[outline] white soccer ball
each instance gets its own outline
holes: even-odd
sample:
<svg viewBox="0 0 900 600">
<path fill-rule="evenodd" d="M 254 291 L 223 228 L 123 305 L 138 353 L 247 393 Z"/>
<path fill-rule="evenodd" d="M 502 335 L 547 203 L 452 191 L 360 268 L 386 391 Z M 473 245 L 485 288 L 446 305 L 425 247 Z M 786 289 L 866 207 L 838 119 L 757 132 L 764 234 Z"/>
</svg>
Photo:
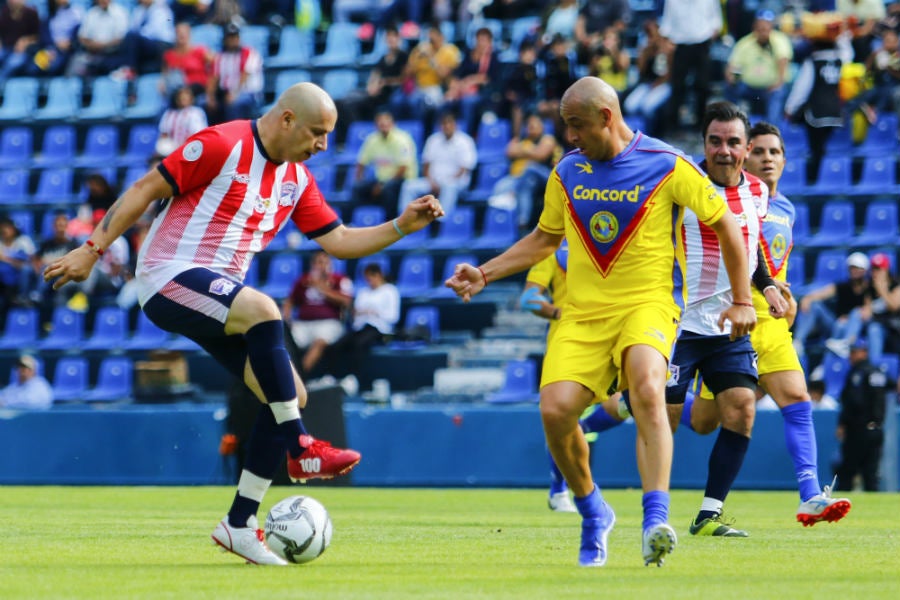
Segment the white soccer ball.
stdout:
<svg viewBox="0 0 900 600">
<path fill-rule="evenodd" d="M 264 529 L 266 542 L 271 551 L 290 562 L 299 564 L 309 562 L 321 555 L 329 547 L 333 529 L 331 520 L 325 507 L 315 499 L 307 496 L 291 496 L 280 501 L 271 508 L 267 516 Z"/>
</svg>

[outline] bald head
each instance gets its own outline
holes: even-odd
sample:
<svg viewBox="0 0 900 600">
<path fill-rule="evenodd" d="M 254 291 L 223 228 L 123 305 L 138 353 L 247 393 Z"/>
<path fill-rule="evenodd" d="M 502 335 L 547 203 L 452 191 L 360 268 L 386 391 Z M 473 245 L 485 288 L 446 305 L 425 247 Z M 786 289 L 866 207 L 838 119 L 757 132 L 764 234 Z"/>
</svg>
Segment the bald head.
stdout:
<svg viewBox="0 0 900 600">
<path fill-rule="evenodd" d="M 613 115 L 621 119 L 621 111 L 616 90 L 602 79 L 595 77 L 583 77 L 578 80 L 567 89 L 561 100 L 561 109 L 589 108 L 599 113 L 603 109 L 609 109 Z"/>
<path fill-rule="evenodd" d="M 270 110 L 258 120 L 257 124 L 260 137 L 267 152 L 273 160 L 280 161 L 300 162 L 319 152 L 327 150 L 327 137 L 334 129 L 337 118 L 337 111 L 334 101 L 323 89 L 310 82 L 296 83 L 283 92 Z"/>
<path fill-rule="evenodd" d="M 337 110 L 333 100 L 321 87 L 309 82 L 302 82 L 293 85 L 284 91 L 278 99 L 273 110 L 278 114 L 290 109 L 300 121 L 330 113 L 337 114 Z"/>
<path fill-rule="evenodd" d="M 633 138 L 633 134 L 623 120 L 616 91 L 607 83 L 597 77 L 584 77 L 572 84 L 563 95 L 560 105 L 560 114 L 566 126 L 566 135 L 570 143 L 578 148 L 588 157 L 594 160 L 608 160 L 620 153 Z"/>
</svg>

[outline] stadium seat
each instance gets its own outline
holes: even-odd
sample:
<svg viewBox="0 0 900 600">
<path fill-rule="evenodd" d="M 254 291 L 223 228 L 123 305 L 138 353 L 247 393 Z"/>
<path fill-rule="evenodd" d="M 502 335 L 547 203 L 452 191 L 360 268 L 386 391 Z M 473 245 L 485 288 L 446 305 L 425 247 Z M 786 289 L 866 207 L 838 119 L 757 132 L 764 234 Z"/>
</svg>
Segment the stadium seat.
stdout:
<svg viewBox="0 0 900 600">
<path fill-rule="evenodd" d="M 118 162 L 119 148 L 119 136 L 118 127 L 114 125 L 98 124 L 90 127 L 87 131 L 83 152 L 77 155 L 72 163 L 77 168 L 94 168 L 104 166 L 114 165 Z"/>
<path fill-rule="evenodd" d="M 322 88 L 336 101 L 342 100 L 359 85 L 359 76 L 354 69 L 344 69 L 336 68 L 328 71 L 323 75 L 321 83 Z"/>
<path fill-rule="evenodd" d="M 212 24 L 200 24 L 191 26 L 191 40 L 194 45 L 203 46 L 211 50 L 216 51 L 221 49 L 223 34 L 222 28 L 218 25 Z"/>
<path fill-rule="evenodd" d="M 333 165 L 321 164 L 318 164 L 308 167 L 320 191 L 326 200 L 330 202 L 333 200 L 333 196 L 336 190 L 336 169 Z"/>
<path fill-rule="evenodd" d="M 53 310 L 51 331 L 48 336 L 38 342 L 38 347 L 42 350 L 63 350 L 80 348 L 83 342 L 85 333 L 84 314 L 65 307 L 57 307 Z"/>
<path fill-rule="evenodd" d="M 82 357 L 61 357 L 56 364 L 52 385 L 54 397 L 54 402 L 62 402 L 81 401 L 89 386 L 89 368 L 88 361 Z"/>
<path fill-rule="evenodd" d="M 852 160 L 846 153 L 839 155 L 825 156 L 820 164 L 817 182 L 807 188 L 808 193 L 819 194 L 826 194 L 830 196 L 851 194 L 852 188 Z"/>
<path fill-rule="evenodd" d="M 898 242 L 898 215 L 896 199 L 869 203 L 866 208 L 865 220 L 862 231 L 854 237 L 851 243 L 854 247 L 863 246 L 872 246 L 885 245 Z"/>
<path fill-rule="evenodd" d="M 128 323 L 128 317 L 126 311 L 121 308 L 112 306 L 106 306 L 98 309 L 95 315 L 94 326 L 91 334 L 81 346 L 82 349 L 91 350 L 111 350 L 121 348 L 127 339 Z"/>
<path fill-rule="evenodd" d="M 292 26 L 288 25 L 282 28 L 280 35 L 280 39 L 277 53 L 265 59 L 265 68 L 270 69 L 289 68 L 308 63 L 312 54 L 312 40 L 310 35 Z"/>
<path fill-rule="evenodd" d="M 409 134 L 412 138 L 416 145 L 417 153 L 420 155 L 424 147 L 425 136 L 424 133 L 424 123 L 420 120 L 399 120 L 395 122 L 397 128 Z"/>
<path fill-rule="evenodd" d="M 26 202 L 28 196 L 29 174 L 27 171 L 20 169 L 14 169 L 0 171 L 0 204 L 17 204 Z"/>
<path fill-rule="evenodd" d="M 118 117 L 126 104 L 127 81 L 117 80 L 107 76 L 95 78 L 91 87 L 91 99 L 89 104 L 78 112 L 78 118 L 82 120 L 104 120 Z"/>
<path fill-rule="evenodd" d="M 29 164 L 34 151 L 33 144 L 33 134 L 31 129 L 26 127 L 15 127 L 10 127 L 4 128 L 0 134 L 0 169 L 20 168 L 25 167 Z"/>
<path fill-rule="evenodd" d="M 837 283 L 847 279 L 847 270 L 846 265 L 847 253 L 842 250 L 827 249 L 820 252 L 816 259 L 814 273 L 812 279 L 806 289 L 811 290 L 830 284 Z"/>
<path fill-rule="evenodd" d="M 453 249 L 465 247 L 474 237 L 474 226 L 475 212 L 472 207 L 460 206 L 439 221 L 438 234 L 429 242 L 429 247 L 433 249 Z"/>
<path fill-rule="evenodd" d="M 826 352 L 823 358 L 822 364 L 823 372 L 823 380 L 825 384 L 825 393 L 837 399 L 840 395 L 845 383 L 847 374 L 850 366 L 848 360 L 840 357 L 830 352 Z"/>
<path fill-rule="evenodd" d="M 88 402 L 104 402 L 131 399 L 133 390 L 133 361 L 127 357 L 109 357 L 103 359 L 100 364 L 97 385 L 83 393 L 83 399 Z"/>
<path fill-rule="evenodd" d="M 424 295 L 432 288 L 433 266 L 433 258 L 428 254 L 407 254 L 401 260 L 398 270 L 396 285 L 402 298 L 410 298 Z"/>
<path fill-rule="evenodd" d="M 37 108 L 40 84 L 37 78 L 22 77 L 9 79 L 4 86 L 3 101 L 0 105 L 0 121 L 19 121 L 28 120 Z"/>
<path fill-rule="evenodd" d="M 266 60 L 269 55 L 269 27 L 262 25 L 243 25 L 240 30 L 241 44 L 252 48 L 258 52 L 263 60 L 264 65 L 268 67 L 268 61 Z"/>
<path fill-rule="evenodd" d="M 258 288 L 259 278 L 259 260 L 252 260 L 249 265 L 243 281 L 244 284 L 251 287 Z"/>
<path fill-rule="evenodd" d="M 794 202 L 795 218 L 792 230 L 792 239 L 794 246 L 804 246 L 811 236 L 809 212 L 809 206 L 804 202 Z"/>
<path fill-rule="evenodd" d="M 888 196 L 897 196 L 900 192 L 900 186 L 897 182 L 895 157 L 888 152 L 878 156 L 869 156 L 864 159 L 860 181 L 851 188 L 851 195 L 867 197 Z"/>
<path fill-rule="evenodd" d="M 74 119 L 81 108 L 82 80 L 74 77 L 56 77 L 51 79 L 47 89 L 47 102 L 43 108 L 39 108 L 33 112 L 32 119 L 40 121 Z"/>
<path fill-rule="evenodd" d="M 72 169 L 68 168 L 55 168 L 51 169 L 46 169 L 41 172 L 36 192 L 32 198 L 33 202 L 40 204 L 64 204 L 72 202 L 73 198 L 73 184 L 74 174 Z"/>
<path fill-rule="evenodd" d="M 364 268 L 370 264 L 377 264 L 381 269 L 386 278 L 390 278 L 391 269 L 390 260 L 388 256 L 384 254 L 375 254 L 357 260 L 355 269 L 354 280 L 354 285 L 357 289 L 361 289 L 367 287 L 367 283 L 363 275 Z"/>
<path fill-rule="evenodd" d="M 388 250 L 395 251 L 417 250 L 422 249 L 429 245 L 429 233 L 432 227 L 426 227 L 417 231 L 408 234 L 387 248 Z"/>
<path fill-rule="evenodd" d="M 794 247 L 789 257 L 787 275 L 787 282 L 791 285 L 792 293 L 796 296 L 802 295 L 806 287 L 805 264 L 805 257 L 802 251 Z"/>
<path fill-rule="evenodd" d="M 782 123 L 780 129 L 784 141 L 786 154 L 792 158 L 789 163 L 797 158 L 805 158 L 809 152 L 808 139 L 806 131 L 803 125 L 796 123 Z"/>
<path fill-rule="evenodd" d="M 385 222 L 385 209 L 379 206 L 373 205 L 360 205 L 353 209 L 351 217 L 350 225 L 354 227 L 369 227 L 378 225 Z"/>
<path fill-rule="evenodd" d="M 475 139 L 477 147 L 479 163 L 489 163 L 499 161 L 505 161 L 506 157 L 506 148 L 511 136 L 509 120 L 499 118 L 489 122 L 485 120 L 480 121 Z"/>
<path fill-rule="evenodd" d="M 386 35 L 385 30 L 382 28 L 377 30 L 373 42 L 371 51 L 365 54 L 361 54 L 358 60 L 359 64 L 366 67 L 371 67 L 378 63 L 385 54 L 387 50 Z"/>
<path fill-rule="evenodd" d="M 367 137 L 371 134 L 377 131 L 376 125 L 371 121 L 355 121 L 349 124 L 343 146 L 343 149 L 335 155 L 334 159 L 337 164 L 341 164 L 352 165 L 356 163 L 358 153 Z"/>
<path fill-rule="evenodd" d="M 500 53 L 500 62 L 513 63 L 518 61 L 518 53 L 521 42 L 531 36 L 536 35 L 541 25 L 541 18 L 538 16 L 522 16 L 512 20 L 509 36 L 510 40 L 508 48 Z"/>
<path fill-rule="evenodd" d="M 404 341 L 390 344 L 392 348 L 409 349 L 416 347 L 422 347 L 430 343 L 436 343 L 440 338 L 440 315 L 437 306 L 424 305 L 420 306 L 413 306 L 408 309 L 404 318 L 403 331 Z"/>
<path fill-rule="evenodd" d="M 789 198 L 806 195 L 808 193 L 806 179 L 806 160 L 802 158 L 793 158 L 786 163 L 782 176 L 778 184 L 778 189 Z"/>
<path fill-rule="evenodd" d="M 19 350 L 36 346 L 38 341 L 39 317 L 37 309 L 31 308 L 13 307 L 7 313 L 4 331 L 0 341 L 0 349 Z"/>
<path fill-rule="evenodd" d="M 26 235 L 33 240 L 36 236 L 36 233 L 34 220 L 35 214 L 30 210 L 15 210 L 7 213 L 7 217 L 12 220 L 16 227 L 22 235 Z"/>
<path fill-rule="evenodd" d="M 528 403 L 536 403 L 539 399 L 536 386 L 536 366 L 533 360 L 525 359 L 523 360 L 512 360 L 507 362 L 505 370 L 505 380 L 501 389 L 487 395 L 486 402 L 493 404 Z"/>
<path fill-rule="evenodd" d="M 277 99 L 283 92 L 296 83 L 309 82 L 313 81 L 312 74 L 307 69 L 293 69 L 280 71 L 275 77 L 274 90 L 274 97 Z"/>
<path fill-rule="evenodd" d="M 357 34 L 359 26 L 348 22 L 339 22 L 330 25 L 326 34 L 325 48 L 322 54 L 313 57 L 310 62 L 313 67 L 320 68 L 352 67 L 360 54 L 360 46 Z"/>
<path fill-rule="evenodd" d="M 829 200 L 824 203 L 819 226 L 815 234 L 806 241 L 806 245 L 810 247 L 833 247 L 850 243 L 854 234 L 854 206 L 850 201 L 840 200 Z"/>
<path fill-rule="evenodd" d="M 503 161 L 485 162 L 483 161 L 479 162 L 475 179 L 475 188 L 466 192 L 464 196 L 466 201 L 475 202 L 486 202 L 493 193 L 494 185 L 501 179 L 509 173 L 509 161 Z"/>
<path fill-rule="evenodd" d="M 140 75 L 135 83 L 135 103 L 123 110 L 122 115 L 125 119 L 132 121 L 136 120 L 158 118 L 166 108 L 166 99 L 160 91 L 161 74 L 155 73 Z"/>
<path fill-rule="evenodd" d="M 55 125 L 46 129 L 43 136 L 40 153 L 33 159 L 33 165 L 40 168 L 49 167 L 58 167 L 70 164 L 76 154 L 76 132 L 74 127 L 70 125 Z"/>
<path fill-rule="evenodd" d="M 516 241 L 517 229 L 514 211 L 488 207 L 481 235 L 474 239 L 468 247 L 478 249 L 495 249 L 506 248 Z"/>
<path fill-rule="evenodd" d="M 155 146 L 159 133 L 157 126 L 153 124 L 136 124 L 130 128 L 126 147 L 124 154 L 118 157 L 118 165 L 128 167 L 139 167 L 146 172 L 148 161 L 155 151 Z"/>
<path fill-rule="evenodd" d="M 852 127 L 835 127 L 826 144 L 826 156 L 848 156 L 853 152 L 854 146 L 852 136 Z"/>
<path fill-rule="evenodd" d="M 885 353 L 877 364 L 877 365 L 887 376 L 889 381 L 888 388 L 891 389 L 895 389 L 895 385 L 900 375 L 900 357 L 896 354 Z"/>
<path fill-rule="evenodd" d="M 869 127 L 866 137 L 860 145 L 856 147 L 855 154 L 859 156 L 870 157 L 883 157 L 889 154 L 896 152 L 897 148 L 898 118 L 896 114 L 890 113 L 883 113 L 878 116 L 878 119 L 875 124 Z"/>
<path fill-rule="evenodd" d="M 302 260 L 299 254 L 292 252 L 275 254 L 269 261 L 265 279 L 259 290 L 276 299 L 282 299 L 287 297 L 295 281 L 302 274 Z"/>
</svg>

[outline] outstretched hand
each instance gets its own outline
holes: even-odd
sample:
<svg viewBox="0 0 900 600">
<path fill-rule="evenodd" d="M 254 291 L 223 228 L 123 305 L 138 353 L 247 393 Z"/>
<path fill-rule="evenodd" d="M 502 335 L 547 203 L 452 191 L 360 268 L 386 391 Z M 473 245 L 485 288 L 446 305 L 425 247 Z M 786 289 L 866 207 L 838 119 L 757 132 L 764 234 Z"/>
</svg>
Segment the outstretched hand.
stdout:
<svg viewBox="0 0 900 600">
<path fill-rule="evenodd" d="M 82 246 L 71 251 L 65 255 L 49 264 L 44 270 L 43 277 L 45 282 L 53 282 L 52 286 L 55 291 L 70 281 L 80 282 L 86 280 L 99 257 L 86 246 Z"/>
<path fill-rule="evenodd" d="M 481 291 L 485 287 L 486 283 L 482 274 L 481 270 L 474 266 L 466 263 L 456 265 L 453 275 L 445 281 L 445 286 L 453 290 L 465 302 L 469 302 L 473 296 Z"/>
</svg>

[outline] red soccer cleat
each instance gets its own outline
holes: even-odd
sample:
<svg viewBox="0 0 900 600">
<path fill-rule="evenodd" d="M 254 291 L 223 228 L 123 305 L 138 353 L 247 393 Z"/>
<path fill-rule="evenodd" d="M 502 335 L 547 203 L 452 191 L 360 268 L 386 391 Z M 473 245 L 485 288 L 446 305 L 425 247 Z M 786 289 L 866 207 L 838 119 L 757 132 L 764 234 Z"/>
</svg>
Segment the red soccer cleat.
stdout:
<svg viewBox="0 0 900 600">
<path fill-rule="evenodd" d="M 301 435 L 299 439 L 301 447 L 306 450 L 298 457 L 294 458 L 288 455 L 288 474 L 292 481 L 301 483 L 313 478 L 330 479 L 336 476 L 347 474 L 361 459 L 360 453 L 349 449 L 341 449 L 332 447 L 330 443 L 316 439 L 308 435 Z"/>
</svg>

